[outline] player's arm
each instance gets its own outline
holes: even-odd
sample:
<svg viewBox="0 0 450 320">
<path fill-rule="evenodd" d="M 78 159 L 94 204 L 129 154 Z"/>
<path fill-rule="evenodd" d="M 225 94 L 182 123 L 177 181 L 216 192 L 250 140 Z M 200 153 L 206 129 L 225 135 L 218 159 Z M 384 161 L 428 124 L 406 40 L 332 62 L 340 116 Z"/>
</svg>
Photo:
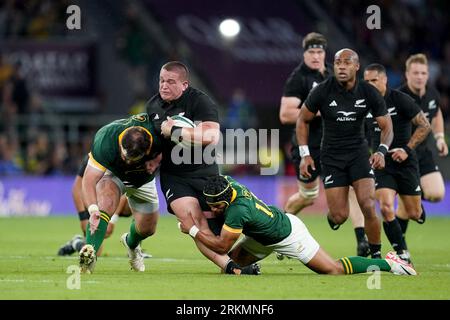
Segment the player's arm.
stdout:
<svg viewBox="0 0 450 320">
<path fill-rule="evenodd" d="M 202 232 L 196 225 L 191 215 L 187 218 L 179 222 L 179 227 L 182 232 L 188 234 L 192 237 L 198 240 L 210 249 L 215 252 L 219 254 L 224 254 L 228 253 L 231 249 L 233 245 L 238 239 L 243 229 L 234 229 L 224 225 L 219 236 L 215 236 L 215 235 L 209 232 L 208 233 Z"/>
<path fill-rule="evenodd" d="M 228 231 L 222 228 L 221 233 L 219 236 L 212 235 L 204 233 L 201 231 L 197 232 L 194 238 L 198 240 L 210 249 L 219 254 L 227 254 L 231 249 L 233 245 L 238 239 L 241 233 L 241 232 L 236 233 Z"/>
<path fill-rule="evenodd" d="M 431 126 L 425 115 L 423 111 L 420 111 L 411 121 L 417 128 L 411 137 L 407 145 L 407 147 L 411 149 L 415 149 L 418 145 L 424 141 L 430 132 L 431 130 Z"/>
<path fill-rule="evenodd" d="M 297 97 L 289 97 L 283 96 L 281 99 L 280 109 L 279 114 L 280 122 L 284 125 L 292 124 L 296 124 L 296 122 L 299 116 L 300 111 L 299 107 L 301 103 L 301 100 Z"/>
<path fill-rule="evenodd" d="M 375 117 L 376 121 L 381 131 L 380 138 L 380 144 L 375 152 L 371 156 L 369 160 L 371 165 L 375 169 L 384 169 L 385 163 L 384 156 L 388 151 L 391 144 L 393 140 L 393 129 L 392 120 L 389 114 L 384 114 L 386 115 Z"/>
<path fill-rule="evenodd" d="M 90 215 L 90 220 L 89 218 L 91 234 L 93 234 L 97 229 L 100 217 L 100 214 L 97 202 L 96 186 L 97 184 L 103 176 L 107 168 L 104 167 L 94 159 L 90 152 L 88 164 L 85 170 L 82 182 L 82 193 L 83 199 Z"/>
<path fill-rule="evenodd" d="M 211 144 L 215 145 L 219 142 L 220 136 L 220 124 L 216 122 L 210 121 L 205 121 L 200 123 L 194 128 L 183 128 L 182 131 L 183 140 L 185 139 L 193 144 L 197 145 L 201 145 L 205 146 Z"/>
<path fill-rule="evenodd" d="M 432 131 L 436 140 L 436 146 L 438 150 L 439 154 L 439 156 L 446 156 L 448 153 L 448 147 L 445 141 L 444 130 L 444 122 L 442 113 L 439 107 L 436 116 L 432 119 L 431 124 Z"/>
<path fill-rule="evenodd" d="M 309 123 L 315 118 L 315 113 L 309 110 L 305 103 L 300 109 L 299 116 L 296 122 L 296 135 L 299 146 L 299 150 L 301 158 L 300 169 L 300 174 L 305 177 L 310 178 L 311 174 L 308 169 L 309 166 L 311 166 L 312 170 L 316 170 L 314 162 L 310 154 L 308 146 L 309 132 Z"/>
<path fill-rule="evenodd" d="M 85 170 L 82 182 L 82 194 L 86 207 L 88 207 L 93 204 L 97 204 L 96 186 L 98 182 L 103 176 L 107 168 L 104 167 L 94 159 L 91 153 L 89 155 L 89 160 Z"/>
<path fill-rule="evenodd" d="M 430 124 L 422 110 L 420 111 L 410 121 L 417 127 L 406 146 L 403 148 L 396 148 L 389 150 L 391 154 L 393 160 L 399 162 L 405 161 L 409 156 L 412 150 L 416 148 L 420 143 L 424 141 L 430 132 L 431 128 Z"/>
</svg>

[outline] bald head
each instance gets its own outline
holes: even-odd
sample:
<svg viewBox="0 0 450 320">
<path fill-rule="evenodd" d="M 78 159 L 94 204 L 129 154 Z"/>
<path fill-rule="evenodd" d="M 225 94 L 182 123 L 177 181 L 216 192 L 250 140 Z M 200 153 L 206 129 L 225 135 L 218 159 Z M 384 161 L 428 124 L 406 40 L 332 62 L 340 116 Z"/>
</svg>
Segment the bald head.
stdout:
<svg viewBox="0 0 450 320">
<path fill-rule="evenodd" d="M 353 61 L 359 63 L 359 57 L 357 53 L 353 50 L 351 49 L 345 48 L 336 52 L 335 56 L 335 60 L 338 59 L 348 59 Z"/>
<path fill-rule="evenodd" d="M 353 87 L 356 80 L 356 73 L 359 69 L 359 59 L 358 54 L 354 51 L 348 48 L 344 48 L 336 52 L 334 60 L 334 70 L 336 79 L 344 86 L 350 89 Z"/>
</svg>

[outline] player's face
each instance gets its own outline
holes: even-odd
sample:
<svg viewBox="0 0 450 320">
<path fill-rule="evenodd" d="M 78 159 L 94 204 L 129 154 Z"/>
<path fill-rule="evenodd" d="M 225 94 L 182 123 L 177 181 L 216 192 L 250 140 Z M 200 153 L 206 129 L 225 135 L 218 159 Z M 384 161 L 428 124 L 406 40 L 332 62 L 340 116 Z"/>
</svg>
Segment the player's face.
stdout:
<svg viewBox="0 0 450 320">
<path fill-rule="evenodd" d="M 304 59 L 304 63 L 310 68 L 314 70 L 319 70 L 323 68 L 324 67 L 325 59 L 325 50 L 317 48 L 313 48 L 306 50 L 303 54 Z"/>
<path fill-rule="evenodd" d="M 428 70 L 428 66 L 424 64 L 418 63 L 412 63 L 408 71 L 407 70 L 405 74 L 407 81 L 408 84 L 412 89 L 417 90 L 421 90 L 425 89 L 426 84 L 428 80 L 429 75 Z"/>
<path fill-rule="evenodd" d="M 162 99 L 167 102 L 175 100 L 179 98 L 188 87 L 188 81 L 180 79 L 179 73 L 173 71 L 169 71 L 161 68 L 160 76 L 159 87 L 159 92 Z"/>
<path fill-rule="evenodd" d="M 368 70 L 364 72 L 364 80 L 375 87 L 380 93 L 385 91 L 386 89 L 387 82 L 387 78 L 385 74 L 383 73 L 379 73 L 378 71 L 374 70 Z"/>
<path fill-rule="evenodd" d="M 211 212 L 215 215 L 223 214 L 226 208 L 226 204 L 224 203 L 219 203 L 221 204 L 213 205 L 215 206 L 209 205 L 211 209 Z"/>
<path fill-rule="evenodd" d="M 334 72 L 336 77 L 338 81 L 343 82 L 348 82 L 354 79 L 359 68 L 359 64 L 354 57 L 349 51 L 345 51 L 335 56 L 334 65 Z"/>
</svg>

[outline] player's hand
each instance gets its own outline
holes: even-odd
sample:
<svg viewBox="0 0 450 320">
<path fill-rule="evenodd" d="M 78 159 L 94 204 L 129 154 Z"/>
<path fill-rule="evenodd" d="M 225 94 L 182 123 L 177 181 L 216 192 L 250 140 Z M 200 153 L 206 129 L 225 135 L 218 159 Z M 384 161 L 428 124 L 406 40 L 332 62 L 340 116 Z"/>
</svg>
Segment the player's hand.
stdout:
<svg viewBox="0 0 450 320">
<path fill-rule="evenodd" d="M 161 125 L 161 131 L 162 135 L 166 138 L 170 138 L 171 134 L 171 130 L 174 124 L 174 120 L 170 117 L 167 117 L 167 120 L 163 121 Z"/>
<path fill-rule="evenodd" d="M 92 211 L 90 215 L 89 221 L 90 227 L 90 232 L 92 236 L 98 228 L 98 227 L 100 220 L 100 212 L 98 211 Z"/>
<path fill-rule="evenodd" d="M 191 215 L 189 213 L 184 219 L 180 220 L 178 225 L 180 229 L 183 233 L 189 234 L 189 231 L 192 226 L 196 224 L 195 223 Z"/>
<path fill-rule="evenodd" d="M 159 153 L 156 157 L 152 159 L 145 162 L 145 165 L 147 173 L 152 174 L 157 170 L 160 165 L 162 157 L 162 153 Z"/>
<path fill-rule="evenodd" d="M 436 148 L 437 146 L 439 156 L 444 157 L 448 155 L 448 147 L 446 143 L 444 138 L 438 138 L 436 142 Z"/>
<path fill-rule="evenodd" d="M 402 148 L 393 148 L 395 149 L 391 149 L 387 152 L 391 153 L 391 156 L 394 161 L 400 163 L 406 160 L 408 157 L 409 156 L 407 152 Z"/>
<path fill-rule="evenodd" d="M 115 224 L 113 223 L 108 223 L 107 230 L 106 229 L 105 239 L 112 235 L 112 234 L 114 230 Z"/>
<path fill-rule="evenodd" d="M 306 156 L 302 158 L 300 164 L 300 174 L 301 178 L 306 178 L 308 179 L 312 176 L 308 169 L 310 165 L 313 171 L 315 171 L 316 170 L 314 161 L 312 157 L 310 156 Z"/>
<path fill-rule="evenodd" d="M 369 160 L 370 164 L 371 165 L 373 169 L 375 169 L 379 170 L 384 169 L 385 165 L 385 162 L 384 155 L 379 152 L 374 152 L 376 153 L 372 154 Z"/>
</svg>

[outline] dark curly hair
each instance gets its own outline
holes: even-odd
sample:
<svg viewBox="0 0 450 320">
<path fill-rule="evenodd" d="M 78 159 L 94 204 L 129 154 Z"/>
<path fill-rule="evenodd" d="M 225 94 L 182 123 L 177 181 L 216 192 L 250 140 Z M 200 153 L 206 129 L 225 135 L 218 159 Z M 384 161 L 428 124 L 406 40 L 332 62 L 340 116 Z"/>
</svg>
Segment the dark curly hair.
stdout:
<svg viewBox="0 0 450 320">
<path fill-rule="evenodd" d="M 220 175 L 216 175 L 209 178 L 206 183 L 203 190 L 203 194 L 205 195 L 207 204 L 212 204 L 225 203 L 229 205 L 233 194 L 233 190 L 229 182 L 224 176 Z"/>
<path fill-rule="evenodd" d="M 151 148 L 152 142 L 152 138 L 142 127 L 134 126 L 127 129 L 122 138 L 121 143 L 122 148 L 126 151 L 126 157 L 129 159 L 138 159 L 142 158 L 149 153 Z"/>
</svg>

